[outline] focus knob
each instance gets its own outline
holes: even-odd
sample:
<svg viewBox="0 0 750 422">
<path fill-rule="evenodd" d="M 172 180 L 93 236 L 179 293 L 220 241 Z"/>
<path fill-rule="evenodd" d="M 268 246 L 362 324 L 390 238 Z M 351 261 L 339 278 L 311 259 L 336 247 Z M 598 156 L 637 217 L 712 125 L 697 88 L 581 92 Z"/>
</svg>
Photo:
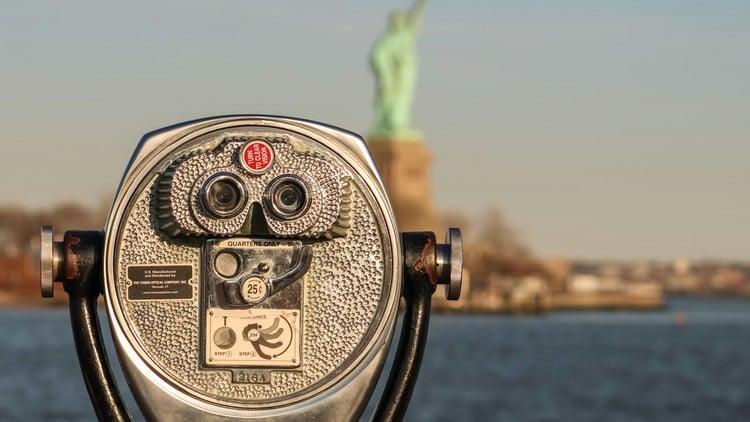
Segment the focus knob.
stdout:
<svg viewBox="0 0 750 422">
<path fill-rule="evenodd" d="M 41 227 L 40 238 L 40 284 L 41 294 L 43 298 L 52 298 L 54 295 L 54 282 L 60 280 L 64 250 L 63 242 L 55 241 L 53 237 L 54 233 L 53 226 L 46 225 Z"/>
<path fill-rule="evenodd" d="M 460 296 L 462 283 L 463 258 L 462 253 L 462 237 L 460 229 L 456 228 L 449 228 L 446 234 L 446 239 L 444 244 L 438 244 L 436 248 L 436 260 L 437 284 L 445 284 L 445 292 L 447 300 L 458 300 Z"/>
</svg>

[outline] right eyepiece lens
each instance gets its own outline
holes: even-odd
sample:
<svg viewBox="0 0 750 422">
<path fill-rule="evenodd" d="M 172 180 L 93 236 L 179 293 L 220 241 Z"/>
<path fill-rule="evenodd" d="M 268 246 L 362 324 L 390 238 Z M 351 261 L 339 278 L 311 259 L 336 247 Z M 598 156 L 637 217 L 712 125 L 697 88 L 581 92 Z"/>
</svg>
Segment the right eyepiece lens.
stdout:
<svg viewBox="0 0 750 422">
<path fill-rule="evenodd" d="M 286 183 L 278 188 L 276 201 L 278 207 L 288 213 L 297 213 L 304 205 L 304 193 L 300 187 L 293 183 Z"/>
<path fill-rule="evenodd" d="M 270 194 L 265 198 L 269 203 L 271 210 L 277 217 L 288 220 L 299 217 L 307 208 L 309 204 L 307 192 L 302 182 L 292 177 L 288 176 L 275 180 L 271 185 Z"/>
</svg>

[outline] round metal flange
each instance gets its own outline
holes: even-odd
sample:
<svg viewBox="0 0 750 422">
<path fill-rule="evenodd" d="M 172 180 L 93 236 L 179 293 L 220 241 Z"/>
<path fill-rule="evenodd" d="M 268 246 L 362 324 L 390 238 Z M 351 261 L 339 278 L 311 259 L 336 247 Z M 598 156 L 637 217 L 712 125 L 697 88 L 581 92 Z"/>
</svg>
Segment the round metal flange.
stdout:
<svg viewBox="0 0 750 422">
<path fill-rule="evenodd" d="M 64 251 L 64 243 L 54 241 L 54 231 L 53 226 L 49 225 L 41 226 L 40 237 L 40 287 L 42 298 L 52 298 L 54 295 L 54 283 L 61 280 L 61 270 Z"/>
<path fill-rule="evenodd" d="M 445 286 L 445 292 L 447 300 L 458 300 L 460 296 L 462 284 L 463 257 L 462 250 L 462 237 L 460 229 L 456 228 L 449 228 L 446 234 L 446 243 L 450 249 L 449 267 L 450 271 L 448 283 Z"/>
<path fill-rule="evenodd" d="M 436 255 L 435 264 L 436 264 L 437 284 L 441 284 L 445 285 L 445 292 L 447 300 L 457 300 L 460 296 L 462 281 L 463 260 L 462 251 L 462 237 L 459 228 L 449 228 L 446 234 L 446 238 L 445 243 L 436 245 L 435 251 Z"/>
<path fill-rule="evenodd" d="M 40 250 L 40 282 L 41 296 L 44 298 L 52 298 L 54 294 L 55 262 L 54 255 L 53 226 L 46 225 L 41 227 L 40 237 L 41 241 Z"/>
</svg>

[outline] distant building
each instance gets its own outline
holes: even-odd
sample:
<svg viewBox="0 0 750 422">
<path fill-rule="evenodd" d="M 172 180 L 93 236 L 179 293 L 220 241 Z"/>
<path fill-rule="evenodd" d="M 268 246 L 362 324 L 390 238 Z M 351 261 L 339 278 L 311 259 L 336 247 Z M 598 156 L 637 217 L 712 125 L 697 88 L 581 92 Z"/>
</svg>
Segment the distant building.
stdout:
<svg viewBox="0 0 750 422">
<path fill-rule="evenodd" d="M 370 141 L 369 145 L 394 209 L 399 226 L 402 231 L 436 230 L 438 223 L 432 196 L 432 190 L 430 173 L 431 169 L 432 155 L 424 142 L 382 139 Z"/>
</svg>

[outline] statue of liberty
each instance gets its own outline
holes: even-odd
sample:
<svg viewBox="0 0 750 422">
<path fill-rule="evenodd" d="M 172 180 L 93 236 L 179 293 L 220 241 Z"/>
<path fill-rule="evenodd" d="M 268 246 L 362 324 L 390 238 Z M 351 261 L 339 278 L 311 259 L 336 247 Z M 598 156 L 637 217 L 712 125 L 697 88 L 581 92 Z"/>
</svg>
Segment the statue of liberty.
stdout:
<svg viewBox="0 0 750 422">
<path fill-rule="evenodd" d="M 417 74 L 416 39 L 420 16 L 427 0 L 417 0 L 409 11 L 395 11 L 391 13 L 387 29 L 373 45 L 370 60 L 371 66 L 376 78 L 375 124 L 370 135 L 371 139 L 420 140 L 420 134 L 411 127 L 411 111 Z"/>
</svg>

